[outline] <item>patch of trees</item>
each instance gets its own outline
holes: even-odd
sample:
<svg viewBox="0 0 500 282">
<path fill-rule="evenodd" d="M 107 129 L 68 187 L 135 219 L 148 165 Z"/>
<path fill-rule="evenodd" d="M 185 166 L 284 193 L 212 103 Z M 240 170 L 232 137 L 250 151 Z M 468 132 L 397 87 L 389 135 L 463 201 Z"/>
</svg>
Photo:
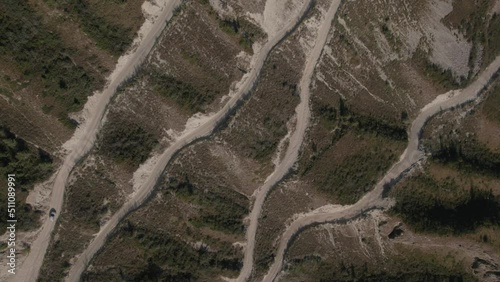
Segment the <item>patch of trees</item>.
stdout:
<svg viewBox="0 0 500 282">
<path fill-rule="evenodd" d="M 214 101 L 216 94 L 212 91 L 200 91 L 189 83 L 178 80 L 170 75 L 162 74 L 157 74 L 153 76 L 154 78 L 154 90 L 161 95 L 171 99 L 184 109 L 192 113 L 199 112 L 203 112 L 204 107 Z"/>
<path fill-rule="evenodd" d="M 368 191 L 375 185 L 377 180 L 390 166 L 396 157 L 389 149 L 383 148 L 376 148 L 373 150 L 367 151 L 353 155 L 348 158 L 337 165 L 333 165 L 327 170 L 322 173 L 310 171 L 317 174 L 318 178 L 315 180 L 319 189 L 335 196 L 337 201 L 341 204 L 354 204 L 364 194 Z M 320 175 L 324 173 L 326 177 Z"/>
<path fill-rule="evenodd" d="M 218 18 L 219 26 L 222 30 L 230 35 L 237 36 L 239 41 L 240 46 L 244 48 L 247 51 L 252 52 L 252 46 L 254 42 L 265 36 L 264 35 L 263 32 L 249 21 L 243 18 L 230 18 L 224 19 Z"/>
<path fill-rule="evenodd" d="M 165 192 L 174 191 L 176 195 L 183 199 L 199 206 L 200 208 L 200 215 L 190 220 L 191 223 L 196 226 L 207 226 L 211 228 L 225 232 L 236 233 L 244 233 L 243 217 L 248 213 L 248 208 L 243 204 L 247 201 L 236 201 L 231 197 L 241 197 L 235 192 L 228 195 L 223 195 L 217 192 L 211 191 L 204 191 L 199 189 L 191 183 L 188 177 L 185 175 L 180 179 L 172 177 L 168 179 L 168 183 Z"/>
<path fill-rule="evenodd" d="M 51 32 L 44 24 L 41 19 L 26 1 L 7 0 L 0 2 L 0 55 L 12 56 L 25 80 L 41 81 L 40 92 L 45 96 L 55 97 L 55 103 L 59 105 L 58 112 L 52 113 L 68 124 L 67 113 L 80 110 L 94 87 L 98 81 L 82 68 L 74 63 L 70 56 L 75 51 L 66 49 L 57 33 Z M 45 105 L 45 111 L 52 111 L 53 105 Z"/>
<path fill-rule="evenodd" d="M 442 260 L 432 261 L 432 255 L 428 255 L 431 259 L 424 257 L 413 257 L 413 254 L 404 254 L 411 256 L 412 260 L 406 259 L 401 259 L 397 257 L 390 258 L 390 266 L 385 266 L 380 262 L 375 264 L 361 261 L 347 261 L 341 260 L 334 265 L 332 262 L 326 262 L 319 257 L 311 255 L 300 259 L 293 259 L 287 267 L 287 271 L 290 278 L 295 277 L 303 278 L 306 277 L 312 281 L 320 281 L 324 282 L 331 281 L 395 281 L 451 281 L 456 282 L 467 281 L 472 278 L 471 274 L 466 273 L 457 266 L 441 265 Z"/>
<path fill-rule="evenodd" d="M 199 248 L 195 248 L 191 245 L 173 234 L 145 229 L 128 221 L 122 225 L 120 232 L 122 236 L 130 238 L 137 242 L 141 248 L 145 249 L 147 255 L 143 263 L 138 264 L 131 268 L 124 265 L 120 265 L 122 272 L 122 278 L 127 281 L 194 281 L 202 278 L 205 273 L 212 271 L 231 271 L 236 272 L 241 269 L 242 263 L 236 250 L 230 247 L 214 250 L 210 250 L 205 246 L 201 245 Z"/>
<path fill-rule="evenodd" d="M 492 152 L 487 148 L 482 145 L 475 139 L 463 141 L 455 140 L 454 139 L 444 140 L 440 138 L 438 147 L 432 150 L 432 157 L 439 162 L 447 164 L 452 164 L 462 170 L 469 172 L 474 172 L 483 173 L 495 176 L 500 178 L 500 154 Z"/>
<path fill-rule="evenodd" d="M 406 141 L 408 139 L 407 134 L 406 128 L 402 126 L 393 124 L 373 117 L 356 114 L 353 118 L 357 124 L 357 126 L 360 130 L 365 131 L 373 132 L 378 135 L 382 135 L 390 138 L 396 140 Z"/>
<path fill-rule="evenodd" d="M 103 17 L 98 15 L 88 2 L 84 0 L 65 0 L 61 1 L 57 1 L 55 6 L 64 11 L 78 16 L 82 29 L 94 39 L 99 47 L 115 55 L 119 55 L 125 52 L 132 42 L 134 34 L 132 34 L 131 28 L 125 28 L 119 25 L 111 23 Z"/>
<path fill-rule="evenodd" d="M 16 174 L 16 214 L 18 222 L 18 227 L 23 230 L 31 229 L 35 227 L 38 219 L 34 211 L 31 206 L 24 203 L 27 194 L 34 184 L 48 177 L 52 172 L 52 158 L 48 153 L 40 149 L 27 144 L 23 139 L 17 137 L 8 129 L 0 126 L 0 185 L 3 187 L 0 190 L 0 197 L 7 200 L 6 178 L 7 174 Z M 7 213 L 7 204 L 0 205 L 0 216 L 4 219 Z M 0 221 L 0 229 L 5 230 L 6 224 L 4 220 Z"/>
<path fill-rule="evenodd" d="M 447 88 L 456 88 L 462 85 L 461 81 L 465 81 L 466 78 L 462 77 L 458 80 L 456 80 L 451 70 L 452 69 L 445 69 L 438 65 L 427 60 L 424 69 L 426 76 L 430 77 L 431 79 Z"/>
<path fill-rule="evenodd" d="M 370 132 L 396 140 L 406 141 L 408 139 L 406 128 L 403 123 L 399 124 L 379 119 L 375 117 L 356 113 L 349 109 L 344 99 L 340 98 L 338 109 L 330 105 L 322 103 L 317 105 L 317 112 L 319 116 L 327 125 L 330 129 L 337 121 L 345 125 L 354 127 L 362 131 Z M 401 120 L 404 121 L 404 118 L 407 118 L 407 114 L 401 113 Z"/>
<path fill-rule="evenodd" d="M 457 233 L 469 231 L 483 225 L 500 225 L 500 199 L 494 196 L 490 190 L 480 190 L 473 187 L 467 192 L 462 192 L 453 180 L 442 181 L 438 182 L 427 176 L 411 177 L 408 184 L 404 187 L 399 189 L 395 192 L 396 203 L 392 210 L 403 217 L 404 221 L 414 226 L 417 230 L 432 231 L 442 233 L 446 233 L 450 232 Z"/>
<path fill-rule="evenodd" d="M 120 162 L 123 162 L 133 166 L 137 166 L 148 158 L 151 151 L 158 143 L 157 139 L 137 124 L 124 121 L 122 122 L 109 122 L 104 126 L 98 147 L 100 152 L 104 155 L 108 156 Z"/>
</svg>

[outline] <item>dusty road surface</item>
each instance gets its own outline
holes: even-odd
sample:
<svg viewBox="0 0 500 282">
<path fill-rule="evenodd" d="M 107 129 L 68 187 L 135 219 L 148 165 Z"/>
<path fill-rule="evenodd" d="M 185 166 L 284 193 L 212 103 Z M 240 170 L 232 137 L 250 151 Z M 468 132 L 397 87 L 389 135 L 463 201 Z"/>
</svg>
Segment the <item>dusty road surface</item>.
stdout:
<svg viewBox="0 0 500 282">
<path fill-rule="evenodd" d="M 302 7 L 302 11 L 290 19 L 286 26 L 273 37 L 268 40 L 254 55 L 251 62 L 251 70 L 242 79 L 238 84 L 236 92 L 231 94 L 231 98 L 224 106 L 221 110 L 209 117 L 205 123 L 185 133 L 181 136 L 168 148 L 161 155 L 156 164 L 151 170 L 145 181 L 131 199 L 124 204 L 110 219 L 102 228 L 83 253 L 79 255 L 75 263 L 71 266 L 67 281 L 79 281 L 81 275 L 92 258 L 101 249 L 111 233 L 125 216 L 143 204 L 153 191 L 156 184 L 161 175 L 172 158 L 177 152 L 197 139 L 210 135 L 218 125 L 224 121 L 246 95 L 249 94 L 257 79 L 267 57 L 272 49 L 288 34 L 292 31 L 301 20 L 310 6 L 310 0 Z"/>
<path fill-rule="evenodd" d="M 340 0 L 334 0 L 331 4 L 329 9 L 320 27 L 312 50 L 308 56 L 301 80 L 299 84 L 301 101 L 296 110 L 297 120 L 294 132 L 291 136 L 289 142 L 285 156 L 273 172 L 266 180 L 262 186 L 254 193 L 255 199 L 252 210 L 249 217 L 250 223 L 246 232 L 246 239 L 247 239 L 244 256 L 243 266 L 237 281 L 247 281 L 252 273 L 254 256 L 255 242 L 258 220 L 260 216 L 264 202 L 269 192 L 279 181 L 283 179 L 297 161 L 299 153 L 310 118 L 310 109 L 309 105 L 311 80 L 316 66 L 328 37 L 332 21 L 340 4 Z"/>
<path fill-rule="evenodd" d="M 353 219 L 369 209 L 378 208 L 387 208 L 391 202 L 383 198 L 383 191 L 386 184 L 392 185 L 397 181 L 420 160 L 424 157 L 424 153 L 419 150 L 419 135 L 427 120 L 442 111 L 476 99 L 482 90 L 499 70 L 500 66 L 500 56 L 498 56 L 477 78 L 474 82 L 467 87 L 461 90 L 451 91 L 437 98 L 432 102 L 424 107 L 412 124 L 409 136 L 409 143 L 406 149 L 401 156 L 399 161 L 392 167 L 374 189 L 353 205 L 344 207 L 333 212 L 320 212 L 314 211 L 306 215 L 299 218 L 290 224 L 282 235 L 278 247 L 274 261 L 263 281 L 268 282 L 273 281 L 282 269 L 283 259 L 291 240 L 307 226 L 323 223 Z"/>
<path fill-rule="evenodd" d="M 95 142 L 97 134 L 102 124 L 102 119 L 111 98 L 116 91 L 118 86 L 133 75 L 136 69 L 144 60 L 154 45 L 156 40 L 166 25 L 166 21 L 172 17 L 174 8 L 180 4 L 180 0 L 169 0 L 159 17 L 156 20 L 149 33 L 145 35 L 139 45 L 128 57 L 125 63 L 117 68 L 110 77 L 109 81 L 103 90 L 98 96 L 95 105 L 91 110 L 89 119 L 80 127 L 75 132 L 75 136 L 79 137 L 71 145 L 71 147 L 62 165 L 57 171 L 54 179 L 50 202 L 50 207 L 56 209 L 58 213 L 62 210 L 64 193 L 68 178 L 75 165 L 84 155 L 88 153 L 93 146 Z M 55 225 L 55 221 L 47 220 L 40 230 L 36 239 L 31 245 L 29 254 L 21 264 L 17 274 L 13 277 L 13 281 L 36 281 Z"/>
</svg>

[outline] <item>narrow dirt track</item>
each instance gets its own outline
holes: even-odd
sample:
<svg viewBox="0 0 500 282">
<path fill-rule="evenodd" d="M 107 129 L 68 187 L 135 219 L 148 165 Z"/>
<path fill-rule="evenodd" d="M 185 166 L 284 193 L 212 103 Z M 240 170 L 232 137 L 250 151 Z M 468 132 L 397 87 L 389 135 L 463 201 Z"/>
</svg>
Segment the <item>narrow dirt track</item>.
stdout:
<svg viewBox="0 0 500 282">
<path fill-rule="evenodd" d="M 244 257 L 243 266 L 237 281 L 246 281 L 250 278 L 253 268 L 254 253 L 256 233 L 258 225 L 258 220 L 262 211 L 262 207 L 269 192 L 279 181 L 283 179 L 297 161 L 299 153 L 310 118 L 310 109 L 309 105 L 311 80 L 316 66 L 328 37 L 332 21 L 340 4 L 341 0 L 336 0 L 332 2 L 318 33 L 314 47 L 308 57 L 306 63 L 301 80 L 299 84 L 301 101 L 296 109 L 297 121 L 295 129 L 290 139 L 287 150 L 283 159 L 264 183 L 256 192 L 255 201 L 250 216 L 250 222 L 246 234 L 247 240 Z"/>
<path fill-rule="evenodd" d="M 443 111 L 474 100 L 477 98 L 481 91 L 489 82 L 500 67 L 500 56 L 497 56 L 495 60 L 480 74 L 474 82 L 467 87 L 461 90 L 455 91 L 453 97 L 436 102 L 432 102 L 424 108 L 413 122 L 411 128 L 409 136 L 409 143 L 406 149 L 401 156 L 399 161 L 392 167 L 374 189 L 353 205 L 347 206 L 335 212 L 312 212 L 294 221 L 286 230 L 282 235 L 274 261 L 263 281 L 269 282 L 274 280 L 281 270 L 285 253 L 293 238 L 308 226 L 337 221 L 346 221 L 354 218 L 360 215 L 367 210 L 377 208 L 387 208 L 391 203 L 383 197 L 384 187 L 388 184 L 392 186 L 409 170 L 420 160 L 424 158 L 424 153 L 419 150 L 419 136 L 424 125 L 430 118 Z M 451 91 L 442 95 L 448 95 L 453 93 Z"/>
<path fill-rule="evenodd" d="M 218 125 L 225 121 L 230 114 L 252 89 L 258 77 L 266 59 L 272 49 L 296 27 L 310 6 L 310 1 L 308 1 L 299 14 L 292 18 L 287 25 L 256 52 L 252 58 L 251 66 L 251 71 L 245 75 L 238 84 L 238 88 L 221 110 L 210 117 L 207 122 L 192 130 L 183 134 L 168 148 L 163 152 L 158 161 L 137 193 L 119 209 L 103 227 L 85 250 L 77 259 L 70 269 L 67 281 L 79 281 L 81 275 L 89 262 L 102 247 L 112 232 L 125 216 L 143 204 L 153 192 L 158 180 L 173 156 L 183 148 L 187 146 L 196 140 L 210 135 Z"/>
<path fill-rule="evenodd" d="M 145 59 L 154 45 L 158 36 L 160 35 L 166 25 L 166 21 L 172 17 L 174 9 L 180 4 L 180 0 L 170 0 L 166 5 L 149 32 L 143 39 L 125 63 L 117 72 L 112 74 L 111 79 L 99 95 L 96 107 L 92 109 L 92 116 L 79 128 L 75 132 L 75 136 L 82 136 L 73 146 L 55 175 L 52 192 L 51 191 L 50 207 L 54 208 L 58 211 L 62 211 L 64 193 L 68 178 L 75 165 L 82 157 L 88 153 L 93 146 L 95 142 L 97 134 L 100 129 L 102 124 L 102 120 L 108 104 L 119 86 L 125 81 L 133 75 L 137 68 Z M 43 225 L 37 236 L 36 240 L 32 244 L 30 248 L 30 252 L 21 265 L 17 274 L 13 277 L 13 281 L 36 281 L 55 225 L 55 221 L 47 220 Z"/>
</svg>

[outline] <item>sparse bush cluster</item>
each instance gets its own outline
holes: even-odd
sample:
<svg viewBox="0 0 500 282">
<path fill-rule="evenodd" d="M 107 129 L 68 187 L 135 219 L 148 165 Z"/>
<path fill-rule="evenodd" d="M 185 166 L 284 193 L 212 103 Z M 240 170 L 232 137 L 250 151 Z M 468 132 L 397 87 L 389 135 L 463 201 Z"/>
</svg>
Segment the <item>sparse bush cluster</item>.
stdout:
<svg viewBox="0 0 500 282">
<path fill-rule="evenodd" d="M 375 117 L 356 113 L 350 110 L 343 99 L 340 97 L 338 109 L 330 105 L 321 103 L 317 105 L 317 109 L 316 112 L 324 124 L 330 129 L 337 125 L 341 126 L 345 128 L 349 127 L 357 129 L 364 132 L 368 132 L 387 137 L 396 140 L 406 141 L 408 137 L 405 125 L 402 123 L 394 123 L 379 119 Z M 401 115 L 401 120 L 404 121 L 404 117 L 407 117 L 407 113 Z"/>
<path fill-rule="evenodd" d="M 129 47 L 133 40 L 134 35 L 130 29 L 111 23 L 101 16 L 97 15 L 95 11 L 92 10 L 91 4 L 84 0 L 65 0 L 54 2 L 59 9 L 68 13 L 71 13 L 77 16 L 84 31 L 90 35 L 96 42 L 99 47 L 106 50 L 115 55 L 120 55 Z"/>
<path fill-rule="evenodd" d="M 424 253 L 420 251 L 412 250 L 404 250 L 403 254 L 399 255 L 391 255 L 382 262 L 378 261 L 376 263 L 368 261 L 359 260 L 355 261 L 344 259 L 338 259 L 334 262 L 330 259 L 325 261 L 320 257 L 311 255 L 298 259 L 294 259 L 286 266 L 287 275 L 284 279 L 296 280 L 292 278 L 304 278 L 308 281 L 365 281 L 369 282 L 382 281 L 392 282 L 403 281 L 475 281 L 474 277 L 469 273 L 465 271 L 459 261 L 450 256 L 446 257 L 432 253 Z"/>
<path fill-rule="evenodd" d="M 238 38 L 239 43 L 242 48 L 251 53 L 252 51 L 252 46 L 254 42 L 259 40 L 263 38 L 264 36 L 263 32 L 257 27 L 253 24 L 247 20 L 243 18 L 225 19 L 218 18 L 220 28 L 225 32 Z"/>
<path fill-rule="evenodd" d="M 248 213 L 248 207 L 232 200 L 231 197 L 241 198 L 242 196 L 228 189 L 225 193 L 231 193 L 230 197 L 212 191 L 203 191 L 191 183 L 188 177 L 185 175 L 180 179 L 169 177 L 167 186 L 164 191 L 166 193 L 174 192 L 180 198 L 200 207 L 200 216 L 189 221 L 196 226 L 207 226 L 214 229 L 226 232 L 235 233 L 244 233 L 244 226 L 242 220 L 244 216 Z M 243 198 L 241 202 L 247 202 Z"/>
<path fill-rule="evenodd" d="M 347 159 L 338 164 L 332 164 L 329 170 L 324 172 L 315 183 L 319 189 L 335 196 L 340 204 L 350 204 L 354 203 L 367 192 L 373 188 L 378 180 L 396 159 L 396 156 L 388 149 L 375 148 L 367 152 L 359 153 L 351 156 Z"/>
<path fill-rule="evenodd" d="M 16 214 L 18 222 L 18 227 L 24 230 L 30 229 L 36 227 L 38 218 L 30 205 L 24 204 L 27 194 L 34 184 L 48 177 L 52 171 L 52 157 L 46 152 L 29 145 L 22 139 L 18 138 L 6 128 L 0 126 L 0 184 L 3 188 L 0 191 L 0 196 L 3 200 L 7 198 L 6 179 L 6 175 L 12 173 L 16 175 L 16 205 L 17 207 Z M 0 205 L 0 212 L 1 216 L 7 214 L 6 205 Z M 5 221 L 0 221 L 0 228 L 5 231 Z"/>
<path fill-rule="evenodd" d="M 118 232 L 123 243 L 138 244 L 138 247 L 146 251 L 143 257 L 137 260 L 133 266 L 128 265 L 119 265 L 120 271 L 116 274 L 121 280 L 130 281 L 209 281 L 204 275 L 211 272 L 222 273 L 229 271 L 234 272 L 240 271 L 241 266 L 241 261 L 235 249 L 228 244 L 223 244 L 223 248 L 216 250 L 209 249 L 205 246 L 201 245 L 197 248 L 191 245 L 180 237 L 166 231 L 146 229 L 129 221 L 125 221 L 121 226 Z M 83 281 L 93 281 L 102 274 L 93 270 L 85 273 L 83 277 Z"/>
<path fill-rule="evenodd" d="M 214 101 L 216 94 L 212 91 L 206 90 L 205 92 L 201 92 L 196 88 L 190 84 L 179 80 L 169 75 L 163 74 L 154 74 L 152 77 L 155 91 L 161 95 L 174 101 L 178 104 L 185 110 L 189 111 L 190 113 L 203 112 L 205 106 Z"/>
</svg>

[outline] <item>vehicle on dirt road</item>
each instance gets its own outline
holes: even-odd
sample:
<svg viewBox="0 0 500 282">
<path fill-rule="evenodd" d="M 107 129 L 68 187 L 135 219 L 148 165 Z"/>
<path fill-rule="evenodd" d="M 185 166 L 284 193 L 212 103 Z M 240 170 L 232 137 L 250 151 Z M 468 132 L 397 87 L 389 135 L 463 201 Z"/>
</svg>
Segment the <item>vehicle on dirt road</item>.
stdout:
<svg viewBox="0 0 500 282">
<path fill-rule="evenodd" d="M 49 219 L 52 221 L 54 221 L 56 213 L 56 210 L 53 208 L 51 208 L 49 212 Z"/>
</svg>

